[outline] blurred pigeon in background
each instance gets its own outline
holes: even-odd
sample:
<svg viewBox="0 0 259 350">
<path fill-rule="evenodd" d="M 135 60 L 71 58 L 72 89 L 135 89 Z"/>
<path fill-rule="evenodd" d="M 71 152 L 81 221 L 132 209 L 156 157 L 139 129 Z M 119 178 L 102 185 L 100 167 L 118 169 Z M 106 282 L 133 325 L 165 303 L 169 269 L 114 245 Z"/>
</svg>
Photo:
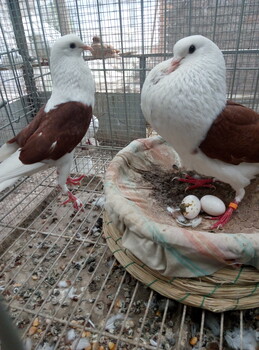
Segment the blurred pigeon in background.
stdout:
<svg viewBox="0 0 259 350">
<path fill-rule="evenodd" d="M 99 36 L 94 36 L 92 40 L 92 45 L 91 43 L 92 51 L 92 56 L 97 59 L 108 58 L 114 58 L 119 57 L 120 50 L 115 49 L 112 45 L 104 44 Z"/>
</svg>

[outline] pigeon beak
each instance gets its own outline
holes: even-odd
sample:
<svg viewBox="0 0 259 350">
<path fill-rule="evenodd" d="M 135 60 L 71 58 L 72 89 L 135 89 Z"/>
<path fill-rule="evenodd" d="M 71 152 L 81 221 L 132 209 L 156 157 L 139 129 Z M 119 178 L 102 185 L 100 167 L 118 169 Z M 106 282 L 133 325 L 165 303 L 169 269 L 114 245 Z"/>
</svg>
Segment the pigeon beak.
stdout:
<svg viewBox="0 0 259 350">
<path fill-rule="evenodd" d="M 83 45 L 80 47 L 84 50 L 86 50 L 93 51 L 92 47 L 87 45 Z"/>
<path fill-rule="evenodd" d="M 166 72 L 166 74 L 169 74 L 176 70 L 179 66 L 181 61 L 182 61 L 183 57 L 182 58 L 178 58 L 174 57 L 171 61 L 170 65 Z"/>
</svg>

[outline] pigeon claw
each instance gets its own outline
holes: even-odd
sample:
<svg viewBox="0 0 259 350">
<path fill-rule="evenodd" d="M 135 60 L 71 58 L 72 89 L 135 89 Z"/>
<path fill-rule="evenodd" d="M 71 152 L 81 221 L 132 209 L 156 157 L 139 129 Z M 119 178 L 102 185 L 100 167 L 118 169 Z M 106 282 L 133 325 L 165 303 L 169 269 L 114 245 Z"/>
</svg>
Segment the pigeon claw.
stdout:
<svg viewBox="0 0 259 350">
<path fill-rule="evenodd" d="M 81 183 L 82 179 L 86 176 L 84 175 L 82 175 L 76 178 L 74 178 L 68 177 L 66 183 L 66 184 L 75 185 L 81 185 Z"/>
<path fill-rule="evenodd" d="M 206 179 L 194 178 L 188 175 L 187 174 L 185 178 L 177 178 L 178 181 L 188 183 L 193 185 L 187 187 L 185 190 L 185 191 L 194 189 L 202 187 L 212 188 L 215 189 L 215 187 L 212 183 L 214 182 L 214 179 L 210 178 Z"/>
<path fill-rule="evenodd" d="M 220 216 L 216 217 L 211 217 L 208 219 L 214 220 L 218 220 L 216 223 L 211 226 L 211 229 L 219 229 L 221 228 L 229 222 L 231 218 L 233 213 L 238 207 L 238 203 L 235 201 L 234 201 L 230 203 L 228 208 L 225 212 L 225 213 Z"/>
<path fill-rule="evenodd" d="M 69 191 L 68 192 L 68 196 L 69 198 L 61 204 L 64 205 L 68 204 L 66 203 L 72 202 L 73 204 L 74 209 L 77 211 L 82 210 L 83 212 L 83 204 L 80 199 L 79 199 L 75 196 Z"/>
</svg>

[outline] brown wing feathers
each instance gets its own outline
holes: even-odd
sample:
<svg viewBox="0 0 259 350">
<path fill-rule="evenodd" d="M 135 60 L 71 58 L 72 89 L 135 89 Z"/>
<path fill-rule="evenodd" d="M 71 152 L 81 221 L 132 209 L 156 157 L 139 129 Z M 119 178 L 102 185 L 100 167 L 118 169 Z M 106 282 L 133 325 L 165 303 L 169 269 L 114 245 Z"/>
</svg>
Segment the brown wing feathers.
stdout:
<svg viewBox="0 0 259 350">
<path fill-rule="evenodd" d="M 209 130 L 205 138 L 201 143 L 199 147 L 201 151 L 211 158 L 218 159 L 225 162 L 236 165 L 242 162 L 246 162 L 255 163 L 259 162 L 259 114 L 252 110 L 246 107 L 228 100 L 225 108 L 216 119 Z"/>
<path fill-rule="evenodd" d="M 45 159 L 50 159 L 57 160 L 67 153 L 71 152 L 79 143 L 85 134 L 89 126 L 92 116 L 92 107 L 78 102 L 68 102 L 59 105 L 54 109 L 47 113 L 45 113 L 43 107 L 38 113 L 31 123 L 15 137 L 7 142 L 17 142 L 21 148 L 20 159 L 24 164 L 30 164 L 41 161 Z"/>
</svg>

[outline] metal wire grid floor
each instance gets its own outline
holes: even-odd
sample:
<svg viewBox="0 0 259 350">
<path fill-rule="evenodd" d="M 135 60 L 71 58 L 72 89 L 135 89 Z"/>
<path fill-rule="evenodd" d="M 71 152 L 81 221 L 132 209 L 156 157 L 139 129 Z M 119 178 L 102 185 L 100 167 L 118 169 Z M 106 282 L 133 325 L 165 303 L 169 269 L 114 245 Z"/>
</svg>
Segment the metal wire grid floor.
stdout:
<svg viewBox="0 0 259 350">
<path fill-rule="evenodd" d="M 24 180 L 13 192 L 6 193 L 1 203 L 0 236 L 2 240 L 0 263 L 0 289 L 9 307 L 9 311 L 26 344 L 26 349 L 156 349 L 210 349 L 208 344 L 214 344 L 214 349 L 228 349 L 224 338 L 228 329 L 239 328 L 241 343 L 246 321 L 256 323 L 257 311 L 231 312 L 216 315 L 180 304 L 174 301 L 164 298 L 131 277 L 117 262 L 109 250 L 102 235 L 102 204 L 103 192 L 102 181 L 104 172 L 112 157 L 111 153 L 97 151 L 86 156 L 79 155 L 75 162 L 75 171 L 87 174 L 82 185 L 74 191 L 84 203 L 84 211 L 74 212 L 71 205 L 61 206 L 63 198 L 56 189 L 54 170 Z M 245 345 L 240 345 L 240 349 L 246 349 Z"/>
</svg>

